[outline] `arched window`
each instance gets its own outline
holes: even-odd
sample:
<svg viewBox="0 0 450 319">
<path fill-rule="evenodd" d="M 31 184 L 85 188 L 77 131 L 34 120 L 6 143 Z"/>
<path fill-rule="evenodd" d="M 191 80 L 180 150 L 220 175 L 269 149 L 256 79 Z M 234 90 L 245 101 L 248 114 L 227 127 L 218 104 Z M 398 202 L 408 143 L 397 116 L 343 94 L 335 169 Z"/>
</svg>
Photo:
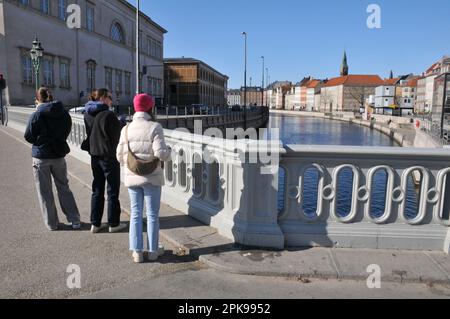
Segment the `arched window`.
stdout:
<svg viewBox="0 0 450 319">
<path fill-rule="evenodd" d="M 125 44 L 125 36 L 123 30 L 123 29 L 119 23 L 115 22 L 111 27 L 111 33 L 110 35 L 112 40 L 113 40 L 120 43 Z"/>
</svg>

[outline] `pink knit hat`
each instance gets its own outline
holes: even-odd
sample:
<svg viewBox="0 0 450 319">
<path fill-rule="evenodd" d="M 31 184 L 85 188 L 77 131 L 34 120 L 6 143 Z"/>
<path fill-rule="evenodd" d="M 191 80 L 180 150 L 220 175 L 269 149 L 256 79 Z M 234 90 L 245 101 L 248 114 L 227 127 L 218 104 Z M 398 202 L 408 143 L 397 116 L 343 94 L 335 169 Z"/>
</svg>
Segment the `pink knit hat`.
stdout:
<svg viewBox="0 0 450 319">
<path fill-rule="evenodd" d="M 152 110 L 155 105 L 155 103 L 154 99 L 150 95 L 144 94 L 140 94 L 136 95 L 133 102 L 134 106 L 135 112 L 148 112 Z"/>
</svg>

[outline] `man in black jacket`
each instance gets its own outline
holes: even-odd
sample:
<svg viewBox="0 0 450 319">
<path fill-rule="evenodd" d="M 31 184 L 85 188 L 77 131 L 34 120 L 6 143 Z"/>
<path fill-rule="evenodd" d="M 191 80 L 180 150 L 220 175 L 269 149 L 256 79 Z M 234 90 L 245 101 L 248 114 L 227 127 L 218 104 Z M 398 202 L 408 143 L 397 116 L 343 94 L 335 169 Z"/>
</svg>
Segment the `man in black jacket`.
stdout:
<svg viewBox="0 0 450 319">
<path fill-rule="evenodd" d="M 36 187 L 44 221 L 49 230 L 54 231 L 58 229 L 59 222 L 52 187 L 52 176 L 57 188 L 58 195 L 62 210 L 74 229 L 81 229 L 80 215 L 73 195 L 69 187 L 69 182 L 67 176 L 67 168 L 65 156 L 71 151 L 66 141 L 71 131 L 72 122 L 69 114 L 64 108 L 61 102 L 54 102 L 47 88 L 41 88 L 37 93 L 37 110 L 31 117 L 25 132 L 25 138 L 29 143 L 33 144 L 32 148 L 33 166 Z"/>
<path fill-rule="evenodd" d="M 113 100 L 110 92 L 105 89 L 101 89 L 94 92 L 89 103 L 86 103 L 84 119 L 88 138 L 83 144 L 82 148 L 91 154 L 91 166 L 93 174 L 91 213 L 92 233 L 98 233 L 102 228 L 102 221 L 104 206 L 105 183 L 107 182 L 108 186 L 108 216 L 109 232 L 113 233 L 118 232 L 126 228 L 126 225 L 120 223 L 121 208 L 119 199 L 120 187 L 120 165 L 116 158 L 116 151 L 120 138 L 121 129 L 122 127 L 116 115 L 110 110 Z"/>
</svg>

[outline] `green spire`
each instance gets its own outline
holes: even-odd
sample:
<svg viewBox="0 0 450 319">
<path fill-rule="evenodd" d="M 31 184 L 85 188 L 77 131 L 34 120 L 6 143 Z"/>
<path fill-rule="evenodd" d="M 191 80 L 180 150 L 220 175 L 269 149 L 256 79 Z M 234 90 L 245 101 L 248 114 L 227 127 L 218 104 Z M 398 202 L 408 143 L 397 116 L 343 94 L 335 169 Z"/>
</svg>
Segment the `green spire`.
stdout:
<svg viewBox="0 0 450 319">
<path fill-rule="evenodd" d="M 349 73 L 349 67 L 348 67 L 346 51 L 344 51 L 344 55 L 342 63 L 340 72 L 341 76 L 347 76 Z"/>
<path fill-rule="evenodd" d="M 392 69 L 390 72 L 390 79 L 393 79 L 394 77 Z"/>
</svg>

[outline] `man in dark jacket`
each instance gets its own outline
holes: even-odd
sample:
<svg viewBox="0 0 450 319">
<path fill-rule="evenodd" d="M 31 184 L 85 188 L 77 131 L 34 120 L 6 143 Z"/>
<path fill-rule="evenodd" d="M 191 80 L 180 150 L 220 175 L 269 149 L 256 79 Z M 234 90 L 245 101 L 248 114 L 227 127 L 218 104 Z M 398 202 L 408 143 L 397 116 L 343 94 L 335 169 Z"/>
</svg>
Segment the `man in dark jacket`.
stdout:
<svg viewBox="0 0 450 319">
<path fill-rule="evenodd" d="M 81 225 L 79 212 L 73 195 L 69 187 L 69 182 L 67 176 L 67 168 L 65 156 L 71 151 L 66 141 L 70 133 L 72 124 L 71 118 L 68 112 L 64 108 L 61 102 L 53 102 L 51 96 L 47 88 L 41 88 L 37 94 L 37 110 L 31 117 L 24 136 L 27 141 L 32 144 L 33 169 L 38 196 L 45 224 L 51 231 L 58 230 L 59 222 L 52 187 L 52 176 L 56 186 L 62 210 L 74 229 L 80 229 Z"/>
<path fill-rule="evenodd" d="M 112 97 L 108 90 L 102 89 L 96 91 L 90 102 L 86 104 L 84 119 L 88 138 L 83 144 L 83 149 L 89 152 L 91 156 L 91 166 L 93 174 L 91 213 L 92 233 L 98 233 L 102 228 L 102 220 L 104 208 L 105 182 L 108 186 L 108 216 L 109 232 L 113 233 L 118 232 L 126 228 L 126 225 L 120 223 L 121 208 L 119 199 L 120 187 L 120 165 L 116 158 L 116 150 L 120 139 L 120 135 L 122 127 L 117 117 L 110 109 L 112 106 Z"/>
</svg>

